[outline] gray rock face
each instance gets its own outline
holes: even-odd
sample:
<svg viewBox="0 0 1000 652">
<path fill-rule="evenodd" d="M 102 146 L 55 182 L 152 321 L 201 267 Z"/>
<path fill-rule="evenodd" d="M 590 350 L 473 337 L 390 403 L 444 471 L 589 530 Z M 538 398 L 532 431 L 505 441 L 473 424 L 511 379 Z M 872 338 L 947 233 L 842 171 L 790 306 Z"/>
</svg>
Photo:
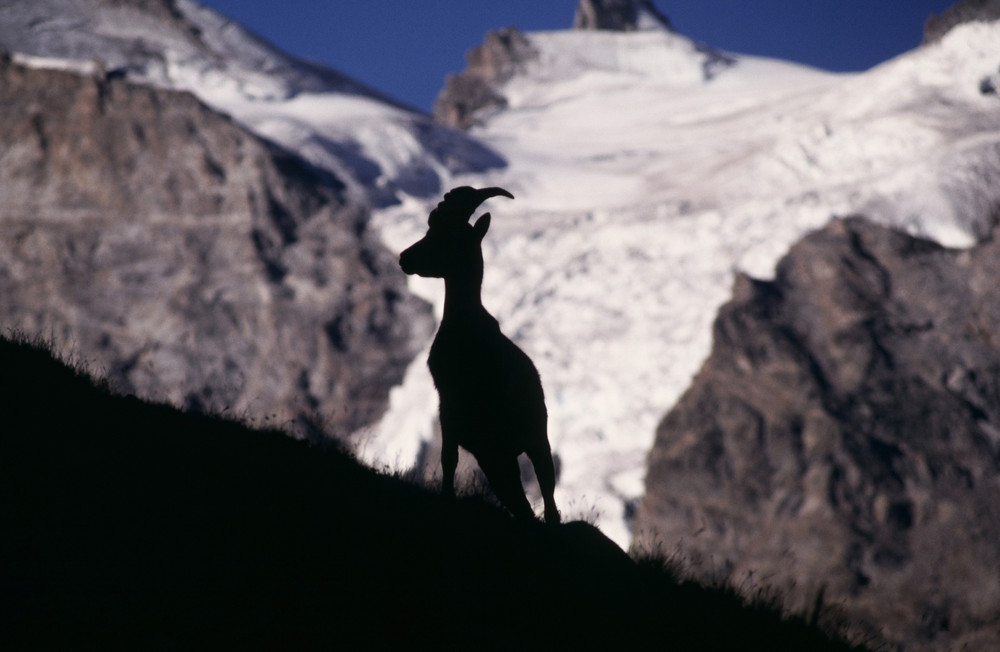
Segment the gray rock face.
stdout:
<svg viewBox="0 0 1000 652">
<path fill-rule="evenodd" d="M 487 33 L 483 44 L 469 51 L 466 55 L 467 67 L 462 73 L 448 76 L 444 88 L 436 100 L 432 114 L 438 122 L 454 128 L 467 129 L 476 123 L 476 113 L 488 109 L 506 107 L 507 101 L 494 89 L 516 74 L 522 64 L 536 57 L 537 53 L 522 33 L 514 26 Z"/>
<path fill-rule="evenodd" d="M 988 22 L 1000 20 L 1000 0 L 962 0 L 948 9 L 939 16 L 932 14 L 925 23 L 923 44 L 931 43 L 940 39 L 955 26 L 964 23 L 977 21 Z"/>
<path fill-rule="evenodd" d="M 338 180 L 248 132 L 187 94 L 134 85 L 119 78 L 92 77 L 25 67 L 0 59 L 0 327 L 51 337 L 58 351 L 75 351 L 120 388 L 145 397 L 272 422 L 306 421 L 328 433 L 346 433 L 375 419 L 385 407 L 388 391 L 434 326 L 426 305 L 409 297 L 392 255 L 381 247 L 366 227 L 367 210 L 345 201 Z"/>
<path fill-rule="evenodd" d="M 655 28 L 671 29 L 669 19 L 657 10 L 651 0 L 580 0 L 575 13 L 573 24 L 573 29 L 625 31 L 635 31 L 640 29 Z"/>
<path fill-rule="evenodd" d="M 774 282 L 737 278 L 733 299 L 721 309 L 715 323 L 713 351 L 687 392 L 659 426 L 649 461 L 646 492 L 636 519 L 637 546 L 677 551 L 698 574 L 722 574 L 775 586 L 793 600 L 790 606 L 806 610 L 817 595 L 856 622 L 868 623 L 890 641 L 910 649 L 997 649 L 1000 644 L 1000 375 L 1000 232 L 967 251 L 951 250 L 856 218 L 836 221 L 803 239 L 782 259 Z"/>
</svg>

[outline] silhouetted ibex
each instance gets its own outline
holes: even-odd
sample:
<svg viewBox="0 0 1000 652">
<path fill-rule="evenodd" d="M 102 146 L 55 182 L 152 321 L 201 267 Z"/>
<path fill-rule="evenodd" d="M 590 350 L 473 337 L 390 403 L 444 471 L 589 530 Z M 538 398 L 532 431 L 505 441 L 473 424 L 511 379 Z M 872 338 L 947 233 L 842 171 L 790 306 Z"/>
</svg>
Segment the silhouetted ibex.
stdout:
<svg viewBox="0 0 1000 652">
<path fill-rule="evenodd" d="M 472 225 L 468 222 L 476 208 L 486 199 L 499 195 L 514 197 L 502 188 L 477 189 L 463 186 L 448 192 L 429 216 L 427 235 L 400 255 L 400 265 L 405 273 L 444 279 L 446 292 L 443 318 L 431 348 L 428 365 L 439 395 L 442 438 L 443 490 L 452 496 L 459 445 L 473 454 L 500 502 L 518 518 L 535 518 L 521 484 L 518 455 L 525 452 L 533 464 L 544 501 L 546 522 L 559 522 L 559 514 L 554 501 L 555 474 L 547 432 L 547 414 L 539 374 L 528 356 L 501 332 L 497 320 L 482 306 L 481 295 L 484 267 L 481 244 L 491 221 L 487 212 Z"/>
</svg>

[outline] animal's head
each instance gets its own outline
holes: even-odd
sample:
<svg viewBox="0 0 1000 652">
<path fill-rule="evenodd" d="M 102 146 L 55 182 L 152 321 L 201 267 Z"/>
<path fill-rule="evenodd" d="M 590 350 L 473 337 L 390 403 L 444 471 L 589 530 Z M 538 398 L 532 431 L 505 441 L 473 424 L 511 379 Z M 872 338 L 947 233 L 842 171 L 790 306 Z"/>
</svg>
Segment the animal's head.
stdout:
<svg viewBox="0 0 1000 652">
<path fill-rule="evenodd" d="M 489 227 L 491 214 L 487 213 L 476 220 L 475 224 L 470 224 L 469 220 L 478 206 L 488 198 L 500 195 L 513 199 L 513 195 L 504 189 L 497 187 L 479 189 L 463 186 L 446 193 L 443 200 L 431 212 L 428 219 L 428 231 L 422 239 L 400 254 L 400 266 L 405 273 L 427 277 L 444 278 L 454 275 L 472 272 L 478 269 L 481 274 L 482 260 L 481 242 Z"/>
</svg>

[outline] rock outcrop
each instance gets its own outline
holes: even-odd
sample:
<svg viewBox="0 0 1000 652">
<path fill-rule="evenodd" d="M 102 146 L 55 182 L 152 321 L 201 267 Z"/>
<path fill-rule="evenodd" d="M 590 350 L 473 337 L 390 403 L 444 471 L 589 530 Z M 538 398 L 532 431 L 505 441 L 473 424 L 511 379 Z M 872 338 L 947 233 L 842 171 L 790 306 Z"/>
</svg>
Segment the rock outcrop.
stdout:
<svg viewBox="0 0 1000 652">
<path fill-rule="evenodd" d="M 487 109 L 502 108 L 507 105 L 506 99 L 495 90 L 498 86 L 512 78 L 524 63 L 534 58 L 537 54 L 523 34 L 514 26 L 487 33 L 483 44 L 466 53 L 467 68 L 461 73 L 448 76 L 444 88 L 436 100 L 433 109 L 433 115 L 438 122 L 454 128 L 467 129 L 477 123 L 475 113 Z"/>
<path fill-rule="evenodd" d="M 714 326 L 714 350 L 684 396 L 660 424 L 649 460 L 646 491 L 636 519 L 637 546 L 658 546 L 687 560 L 694 571 L 773 585 L 803 609 L 818 600 L 835 606 L 851 619 L 868 624 L 905 649 L 996 649 L 1000 644 L 1000 450 L 1000 241 L 998 230 L 970 250 L 954 250 L 855 218 L 839 219 L 799 241 L 779 264 L 774 282 L 738 277 L 732 300 L 721 308 Z"/>
<path fill-rule="evenodd" d="M 989 22 L 1000 20 L 1000 0 L 962 0 L 948 9 L 940 15 L 931 15 L 925 23 L 923 44 L 931 43 L 939 40 L 956 25 L 976 21 Z"/>
<path fill-rule="evenodd" d="M 651 0 L 580 0 L 575 13 L 573 24 L 573 29 L 624 31 L 636 31 L 642 29 L 672 29 L 668 18 L 658 11 Z"/>
<path fill-rule="evenodd" d="M 410 297 L 393 258 L 367 229 L 367 210 L 345 200 L 339 180 L 252 134 L 187 94 L 132 84 L 114 75 L 90 76 L 20 66 L 5 56 L 0 62 L 0 329 L 16 329 L 52 340 L 58 351 L 75 351 L 122 390 L 192 408 L 281 423 L 298 420 L 328 433 L 345 433 L 374 420 L 385 407 L 388 393 L 433 327 L 428 307 Z"/>
</svg>

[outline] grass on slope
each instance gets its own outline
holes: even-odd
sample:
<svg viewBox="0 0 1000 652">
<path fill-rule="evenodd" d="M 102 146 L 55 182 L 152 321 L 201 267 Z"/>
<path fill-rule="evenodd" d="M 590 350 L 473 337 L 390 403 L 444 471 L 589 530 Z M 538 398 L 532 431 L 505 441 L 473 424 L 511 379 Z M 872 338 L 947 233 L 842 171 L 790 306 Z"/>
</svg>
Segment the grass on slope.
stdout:
<svg viewBox="0 0 1000 652">
<path fill-rule="evenodd" d="M 747 604 L 733 592 L 676 581 L 657 564 L 637 564 L 589 524 L 518 524 L 483 499 L 448 500 L 399 478 L 374 472 L 333 446 L 319 447 L 222 419 L 186 413 L 111 392 L 82 373 L 54 359 L 44 347 L 0 337 L 0 649 L 424 649 L 587 649 L 652 644 L 667 650 L 848 650 L 799 618 L 785 619 L 767 604 Z"/>
</svg>

